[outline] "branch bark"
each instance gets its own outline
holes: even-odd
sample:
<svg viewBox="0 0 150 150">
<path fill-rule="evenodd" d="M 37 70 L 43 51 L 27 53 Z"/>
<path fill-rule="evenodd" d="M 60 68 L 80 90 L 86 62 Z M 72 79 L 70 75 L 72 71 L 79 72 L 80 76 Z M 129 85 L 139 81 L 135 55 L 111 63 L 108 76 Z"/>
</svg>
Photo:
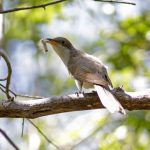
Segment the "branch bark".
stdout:
<svg viewBox="0 0 150 150">
<path fill-rule="evenodd" d="M 0 117 L 22 118 L 35 118 L 44 116 L 49 115 L 60 113 L 75 111 L 88 110 L 102 108 L 104 108 L 102 104 L 100 102 L 98 97 L 96 93 L 87 93 L 85 94 L 79 94 L 78 96 L 75 94 L 64 96 L 51 97 L 39 99 L 34 99 L 23 101 L 19 100 L 9 101 L 4 100 L 0 101 Z M 119 90 L 115 90 L 111 92 L 117 97 L 117 98 L 125 109 L 130 110 L 146 110 L 150 109 L 150 89 L 149 91 L 139 92 L 126 92 Z"/>
</svg>

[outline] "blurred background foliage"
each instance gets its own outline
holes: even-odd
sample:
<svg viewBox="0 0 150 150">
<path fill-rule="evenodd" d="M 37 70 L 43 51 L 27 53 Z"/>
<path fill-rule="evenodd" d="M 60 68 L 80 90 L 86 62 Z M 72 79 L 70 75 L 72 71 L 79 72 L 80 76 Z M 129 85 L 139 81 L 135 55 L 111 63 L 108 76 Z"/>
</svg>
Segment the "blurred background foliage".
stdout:
<svg viewBox="0 0 150 150">
<path fill-rule="evenodd" d="M 71 40 L 76 47 L 81 49 L 100 58 L 108 67 L 110 77 L 115 87 L 123 85 L 125 91 L 136 91 L 148 89 L 150 84 L 150 12 L 149 8 L 150 4 L 149 0 L 145 1 L 135 0 L 137 6 L 95 2 L 91 0 L 71 0 L 63 3 L 43 8 L 21 11 L 10 13 L 4 15 L 4 28 L 2 48 L 8 53 L 12 64 L 13 72 L 11 85 L 11 89 L 16 92 L 22 94 L 47 96 L 71 94 L 77 91 L 73 80 L 68 74 L 60 59 L 55 54 L 52 49 L 47 54 L 40 51 L 38 47 L 38 42 L 41 38 L 63 36 Z M 136 111 L 128 112 L 126 117 L 119 114 L 110 114 L 105 110 L 90 110 L 92 111 L 74 112 L 66 113 L 43 117 L 34 120 L 37 126 L 55 143 L 63 149 L 86 150 L 93 150 L 97 149 L 106 150 L 149 150 L 150 146 L 150 111 Z M 22 119 L 0 119 L 0 127 L 5 130 L 15 143 L 23 150 L 27 149 L 31 150 L 40 149 L 46 149 L 55 150 L 55 147 L 46 141 L 29 122 L 25 121 L 24 137 L 20 138 Z M 2 2 L 4 9 L 33 5 L 37 5 L 42 3 L 51 2 L 48 0 L 41 1 L 29 0 L 6 0 Z M 12 148 L 0 134 L 0 149 L 7 150 Z M 2 59 L 0 62 L 0 69 L 1 67 L 0 78 L 6 74 L 6 68 Z M 1 99 L 4 97 L 1 92 Z"/>
</svg>

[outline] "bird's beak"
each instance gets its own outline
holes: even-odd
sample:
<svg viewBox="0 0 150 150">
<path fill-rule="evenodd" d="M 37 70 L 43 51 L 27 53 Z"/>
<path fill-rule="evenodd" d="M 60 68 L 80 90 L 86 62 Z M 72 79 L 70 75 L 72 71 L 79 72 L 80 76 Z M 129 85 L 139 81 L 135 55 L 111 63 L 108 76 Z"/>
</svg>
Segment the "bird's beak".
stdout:
<svg viewBox="0 0 150 150">
<path fill-rule="evenodd" d="M 46 43 L 50 43 L 51 45 L 55 45 L 59 43 L 53 39 L 47 38 L 44 40 Z"/>
</svg>

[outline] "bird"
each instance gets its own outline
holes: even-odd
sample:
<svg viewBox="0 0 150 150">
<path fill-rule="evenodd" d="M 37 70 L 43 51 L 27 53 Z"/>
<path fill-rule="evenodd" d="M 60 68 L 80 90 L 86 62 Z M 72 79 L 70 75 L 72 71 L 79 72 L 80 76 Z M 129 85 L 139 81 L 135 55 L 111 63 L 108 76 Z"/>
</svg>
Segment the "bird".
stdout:
<svg viewBox="0 0 150 150">
<path fill-rule="evenodd" d="M 82 88 L 93 88 L 95 89 L 102 104 L 110 113 L 118 112 L 122 114 L 126 114 L 126 112 L 120 103 L 115 96 L 111 93 L 110 88 L 110 87 L 114 88 L 107 72 L 107 67 L 96 57 L 78 49 L 74 47 L 74 46 L 67 38 L 61 37 L 57 37 L 55 38 L 46 38 L 43 40 L 46 44 L 51 45 L 54 50 L 58 55 L 59 56 L 69 72 L 75 80 L 76 85 L 80 93 L 81 91 L 82 93 Z M 45 48 L 45 43 L 44 46 Z"/>
</svg>

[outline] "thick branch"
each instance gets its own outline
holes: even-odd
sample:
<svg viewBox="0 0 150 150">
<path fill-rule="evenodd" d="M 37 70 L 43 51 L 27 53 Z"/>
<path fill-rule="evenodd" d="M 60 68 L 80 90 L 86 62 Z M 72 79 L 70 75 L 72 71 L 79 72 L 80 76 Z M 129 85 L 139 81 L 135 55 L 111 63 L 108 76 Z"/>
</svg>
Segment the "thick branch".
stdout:
<svg viewBox="0 0 150 150">
<path fill-rule="evenodd" d="M 48 115 L 66 112 L 76 111 L 87 110 L 93 109 L 104 108 L 100 102 L 98 97 L 96 93 L 87 93 L 83 95 L 81 93 L 78 97 L 76 94 L 68 95 L 69 96 L 52 97 L 40 99 L 23 101 L 8 101 L 4 100 L 0 101 L 0 117 L 24 118 L 35 118 Z M 125 109 L 132 110 L 146 110 L 150 109 L 150 89 L 149 91 L 141 92 L 128 92 L 128 93 L 121 91 L 113 91 L 113 93 L 117 98 Z"/>
</svg>

